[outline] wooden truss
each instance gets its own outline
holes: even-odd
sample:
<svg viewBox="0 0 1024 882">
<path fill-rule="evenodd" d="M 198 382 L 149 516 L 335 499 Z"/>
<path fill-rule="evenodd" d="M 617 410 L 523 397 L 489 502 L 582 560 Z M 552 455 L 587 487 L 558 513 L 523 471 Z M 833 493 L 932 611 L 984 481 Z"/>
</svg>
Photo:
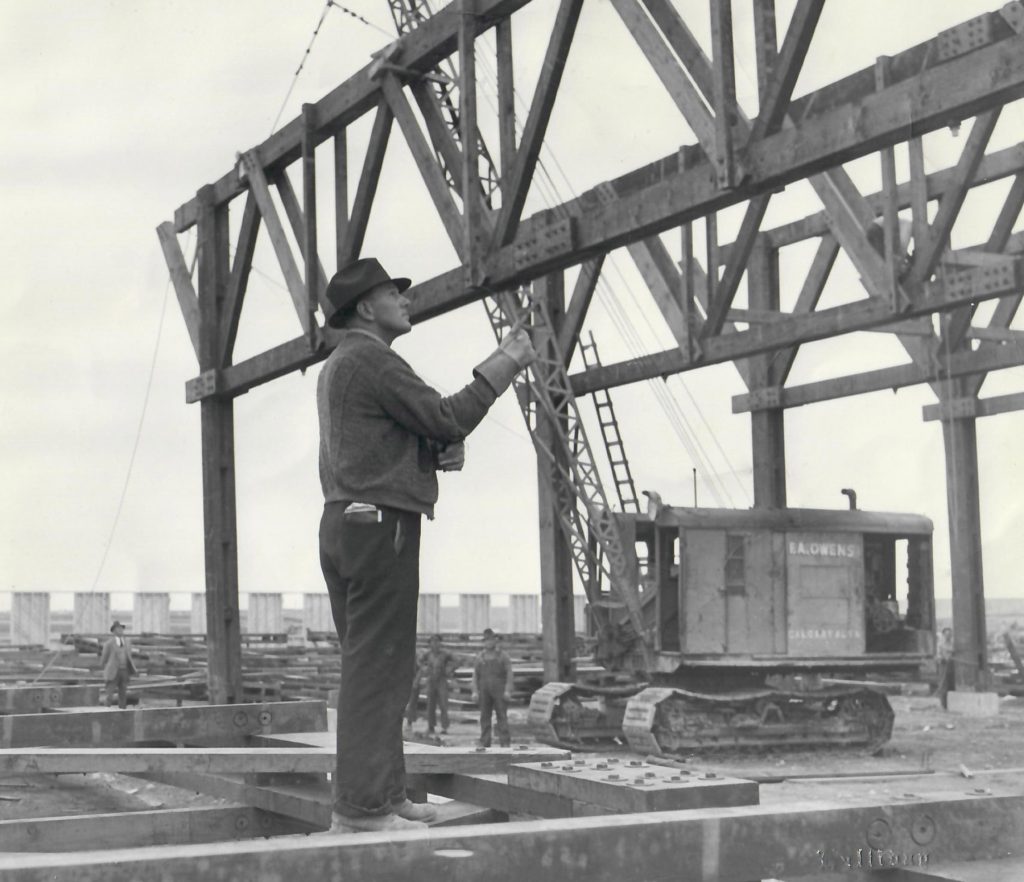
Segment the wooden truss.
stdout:
<svg viewBox="0 0 1024 882">
<path fill-rule="evenodd" d="M 426 18 L 357 73 L 263 143 L 243 153 L 235 167 L 183 205 L 158 231 L 200 369 L 185 395 L 202 407 L 211 693 L 219 701 L 235 700 L 239 684 L 232 399 L 256 386 L 324 359 L 338 338 L 318 320 L 326 278 L 317 221 L 315 147 L 333 141 L 335 266 L 359 255 L 394 124 L 408 147 L 461 264 L 414 288 L 414 322 L 428 319 L 534 280 L 558 289 L 561 270 L 580 265 L 579 281 L 557 324 L 558 344 L 571 357 L 606 253 L 626 246 L 677 340 L 677 347 L 572 375 L 571 393 L 582 394 L 727 361 L 735 362 L 749 390 L 733 406 L 753 415 L 755 505 L 785 505 L 782 416 L 786 407 L 900 385 L 929 382 L 940 401 L 925 417 L 943 420 L 949 458 L 957 651 L 978 662 L 957 667 L 964 687 L 976 685 L 985 668 L 977 488 L 953 476 L 973 473 L 975 418 L 1020 408 L 1021 395 L 978 399 L 987 372 L 1024 363 L 1024 340 L 1011 328 L 1023 281 L 1022 241 L 1011 232 L 1024 202 L 1024 150 L 985 151 L 1003 105 L 1024 96 L 1024 8 L 1018 0 L 800 98 L 792 94 L 825 0 L 799 0 L 785 35 L 778 41 L 773 0 L 754 2 L 759 108 L 749 119 L 735 101 L 730 1 L 712 0 L 712 53 L 706 53 L 670 0 L 611 0 L 616 11 L 696 137 L 696 143 L 542 213 L 522 216 L 583 3 L 561 0 L 531 107 L 518 138 L 512 112 L 513 54 L 509 18 L 529 0 L 461 0 Z M 233 350 L 256 242 L 263 227 L 273 246 L 298 322 L 294 333 L 258 356 L 234 362 Z M 894 332 L 909 354 L 907 364 L 803 386 L 785 385 L 800 344 L 859 330 Z M 970 188 L 1009 176 L 1015 181 L 987 239 L 970 248 L 949 250 L 950 233 Z M 497 38 L 500 149 L 487 153 L 476 127 L 474 40 L 493 27 Z M 808 179 L 824 211 L 776 229 L 761 229 L 769 203 L 788 183 Z M 778 250 L 811 238 L 819 242 L 808 275 L 791 310 L 780 308 Z M 955 167 L 925 174 L 921 137 L 971 118 L 975 119 Z M 855 265 L 868 296 L 840 306 L 817 308 L 840 248 Z M 373 131 L 350 199 L 346 129 L 370 113 Z M 861 194 L 841 164 L 874 153 L 881 161 L 883 189 Z M 735 242 L 717 242 L 715 212 L 743 203 L 746 210 Z M 452 134 L 453 93 L 434 89 L 439 65 L 457 67 L 460 138 Z M 195 225 L 199 235 L 198 274 L 194 282 L 177 239 Z M 892 148 L 909 143 L 911 179 L 898 183 Z M 704 217 L 708 233 L 704 265 L 693 253 L 693 222 Z M 229 242 L 228 206 L 245 195 L 237 243 Z M 973 326 L 974 309 L 985 300 L 998 301 L 988 327 Z M 679 228 L 682 260 L 672 258 L 659 235 Z M 901 235 L 899 210 L 911 210 L 913 250 Z M 500 187 L 481 186 L 481 169 L 494 168 L 496 155 Z M 288 177 L 294 164 L 302 165 L 301 202 Z M 744 276 L 748 292 L 747 309 L 734 304 Z M 942 315 L 940 335 L 928 318 Z"/>
</svg>

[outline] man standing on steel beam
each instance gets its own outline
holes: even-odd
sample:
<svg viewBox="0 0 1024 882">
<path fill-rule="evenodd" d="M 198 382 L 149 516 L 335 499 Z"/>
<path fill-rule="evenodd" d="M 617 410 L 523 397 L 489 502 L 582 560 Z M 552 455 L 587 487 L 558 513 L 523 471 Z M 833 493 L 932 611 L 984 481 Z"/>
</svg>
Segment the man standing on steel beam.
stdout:
<svg viewBox="0 0 1024 882">
<path fill-rule="evenodd" d="M 436 470 L 460 470 L 464 459 L 463 441 L 517 374 L 537 357 L 525 330 L 513 329 L 494 352 L 474 369 L 474 379 L 459 392 L 445 398 L 423 382 L 391 347 L 393 340 L 410 331 L 406 278 L 390 278 L 376 259 L 365 257 L 341 269 L 330 281 L 325 294 L 332 308 L 326 324 L 346 330 L 318 377 L 317 398 L 320 434 L 319 469 L 325 504 L 319 532 L 320 559 L 340 640 L 342 667 L 337 729 L 337 763 L 331 832 L 383 831 L 422 828 L 436 816 L 432 807 L 411 802 L 406 796 L 402 721 L 414 670 L 421 515 L 432 518 L 438 492 Z"/>
</svg>

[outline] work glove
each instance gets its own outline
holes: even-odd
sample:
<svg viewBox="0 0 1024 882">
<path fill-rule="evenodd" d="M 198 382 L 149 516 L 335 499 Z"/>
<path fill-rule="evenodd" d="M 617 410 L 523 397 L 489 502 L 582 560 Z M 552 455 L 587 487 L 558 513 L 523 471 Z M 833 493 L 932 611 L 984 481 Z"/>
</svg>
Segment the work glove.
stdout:
<svg viewBox="0 0 1024 882">
<path fill-rule="evenodd" d="M 504 338 L 498 348 L 481 363 L 474 368 L 474 374 L 483 377 L 498 397 L 509 388 L 515 375 L 535 360 L 537 355 L 526 331 L 522 328 L 516 328 Z"/>
</svg>

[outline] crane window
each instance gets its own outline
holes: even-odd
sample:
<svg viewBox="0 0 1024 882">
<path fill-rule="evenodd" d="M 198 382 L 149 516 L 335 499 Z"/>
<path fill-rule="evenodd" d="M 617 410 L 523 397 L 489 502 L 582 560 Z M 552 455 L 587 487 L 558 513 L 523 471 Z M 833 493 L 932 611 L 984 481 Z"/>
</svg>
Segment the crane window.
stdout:
<svg viewBox="0 0 1024 882">
<path fill-rule="evenodd" d="M 745 562 L 746 542 L 746 536 L 737 534 L 727 534 L 726 539 L 725 581 L 726 592 L 733 594 L 746 594 L 746 566 Z"/>
</svg>

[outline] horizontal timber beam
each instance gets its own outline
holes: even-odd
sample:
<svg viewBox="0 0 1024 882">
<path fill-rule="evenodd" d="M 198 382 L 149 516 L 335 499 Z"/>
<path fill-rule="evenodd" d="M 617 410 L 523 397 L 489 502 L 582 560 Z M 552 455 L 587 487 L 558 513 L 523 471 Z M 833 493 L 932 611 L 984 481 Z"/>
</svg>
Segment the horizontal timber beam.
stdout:
<svg viewBox="0 0 1024 882">
<path fill-rule="evenodd" d="M 897 310 L 889 303 L 874 299 L 864 300 L 804 315 L 791 315 L 787 319 L 710 339 L 703 344 L 703 352 L 699 360 L 688 359 L 677 349 L 663 351 L 627 361 L 586 370 L 570 377 L 574 394 L 581 395 L 598 390 L 665 376 L 708 365 L 860 330 L 864 330 L 919 316 L 950 310 L 967 303 L 1002 297 L 1016 290 L 1020 284 L 1022 265 L 1017 261 L 1013 272 L 1005 273 L 1004 281 L 995 286 L 965 284 L 958 291 L 940 281 L 928 283 L 912 305 Z"/>
<path fill-rule="evenodd" d="M 313 132 L 314 146 L 331 137 L 346 126 L 377 106 L 380 96 L 378 84 L 371 78 L 375 65 L 371 62 L 312 106 L 317 124 Z M 429 72 L 445 58 L 457 50 L 458 34 L 461 16 L 458 4 L 452 3 L 419 24 L 416 29 L 397 40 L 400 51 L 393 56 L 408 71 Z M 273 169 L 283 168 L 301 157 L 304 122 L 299 115 L 254 149 L 258 163 L 272 176 Z M 530 0 L 476 0 L 474 12 L 478 33 L 485 31 L 527 4 Z M 243 192 L 245 186 L 235 168 L 213 183 L 213 195 L 216 205 L 228 201 Z M 191 199 L 175 211 L 174 225 L 179 234 L 197 223 L 199 212 L 198 199 Z"/>
<path fill-rule="evenodd" d="M 923 420 L 928 421 L 982 417 L 1024 410 L 1024 393 L 1015 393 L 982 399 L 974 398 L 959 398 L 925 406 L 923 410 Z"/>
<path fill-rule="evenodd" d="M 282 774 L 307 774 L 332 772 L 335 768 L 336 752 L 332 747 L 263 747 L 142 748 L 144 747 L 0 749 L 0 777 L 20 776 L 28 774 L 58 774 L 96 772 L 130 774 L 141 772 L 181 771 L 208 774 L 246 774 L 252 772 Z M 486 773 L 506 770 L 512 763 L 563 760 L 569 757 L 568 752 L 552 748 L 517 749 L 507 748 L 482 752 L 453 748 L 438 750 L 421 749 L 410 743 L 404 753 L 407 772 L 425 774 Z"/>
<path fill-rule="evenodd" d="M 356 836 L 319 836 L 260 841 L 160 847 L 67 855 L 11 855 L 4 860 L 5 881 L 15 882 L 126 882 L 137 879 L 215 879 L 224 882 L 287 878 L 385 880 L 389 882 L 420 882 L 425 879 L 529 879 L 533 882 L 616 882 L 633 878 L 743 882 L 753 879 L 799 877 L 828 869 L 833 858 L 841 870 L 843 856 L 858 855 L 851 842 L 864 843 L 864 853 L 881 828 L 885 835 L 877 851 L 893 856 L 905 855 L 905 863 L 934 872 L 950 861 L 995 860 L 1019 852 L 1019 832 L 1024 824 L 1024 796 L 950 793 L 886 801 L 808 802 L 784 806 L 754 806 L 531 821 Z"/>
<path fill-rule="evenodd" d="M 226 740 L 243 741 L 247 736 L 280 732 L 306 732 L 327 729 L 326 704 L 322 701 L 297 701 L 186 707 L 140 708 L 130 712 L 115 713 L 105 710 L 73 710 L 57 713 L 22 714 L 0 717 L 0 748 L 101 745 L 107 747 L 147 741 L 165 741 L 175 743 L 186 741 L 210 743 Z"/>
<path fill-rule="evenodd" d="M 0 821 L 0 854 L 15 852 L 74 852 L 121 848 L 136 848 L 155 845 L 208 843 L 296 833 L 312 832 L 310 825 L 249 806 L 228 806 L 168 809 Z"/>
<path fill-rule="evenodd" d="M 1024 38 L 1014 35 L 914 75 L 906 72 L 920 68 L 928 50 L 917 47 L 891 59 L 891 86 L 876 93 L 873 67 L 866 79 L 858 74 L 791 103 L 794 117 L 803 121 L 753 145 L 746 166 L 750 176 L 744 184 L 729 191 L 719 191 L 711 165 L 704 156 L 691 154 L 692 164 L 679 175 L 679 155 L 620 178 L 610 184 L 619 198 L 606 205 L 594 191 L 522 222 L 515 242 L 491 254 L 485 262 L 486 282 L 492 289 L 514 285 L 670 228 L 682 222 L 768 192 L 822 170 L 942 126 L 1024 95 Z M 186 391 L 188 401 L 211 395 L 234 395 L 293 370 L 305 368 L 327 357 L 330 340 L 313 353 L 301 337 L 226 370 Z M 485 297 L 486 291 L 466 291 L 459 268 L 429 281 L 429 307 L 418 313 L 425 319 Z M 714 337 L 706 348 L 722 341 Z"/>
<path fill-rule="evenodd" d="M 947 378 L 977 374 L 1024 365 L 1024 345 L 1012 346 L 1007 345 L 974 352 L 953 354 L 946 363 L 937 363 L 927 368 L 913 363 L 779 389 L 771 395 L 771 403 L 763 396 L 744 394 L 733 396 L 732 409 L 735 414 L 765 408 L 788 408 L 878 391 L 891 390 Z"/>
</svg>

